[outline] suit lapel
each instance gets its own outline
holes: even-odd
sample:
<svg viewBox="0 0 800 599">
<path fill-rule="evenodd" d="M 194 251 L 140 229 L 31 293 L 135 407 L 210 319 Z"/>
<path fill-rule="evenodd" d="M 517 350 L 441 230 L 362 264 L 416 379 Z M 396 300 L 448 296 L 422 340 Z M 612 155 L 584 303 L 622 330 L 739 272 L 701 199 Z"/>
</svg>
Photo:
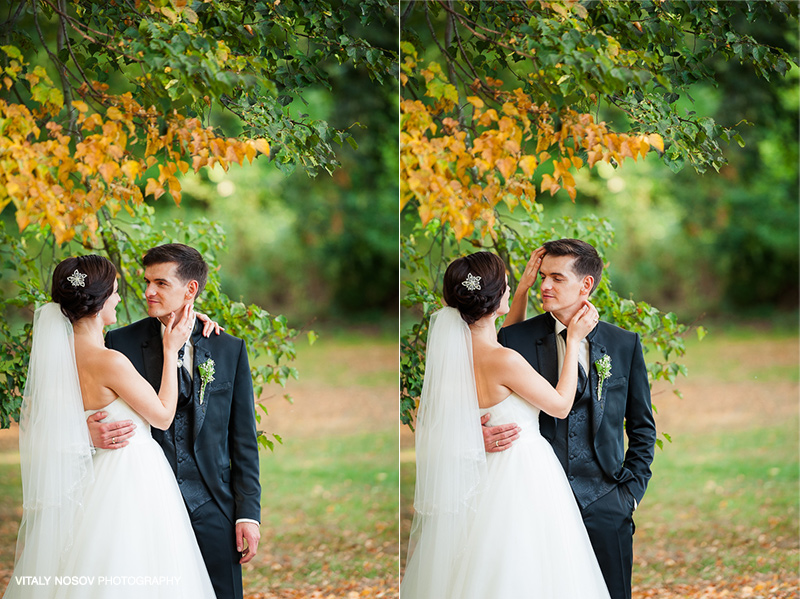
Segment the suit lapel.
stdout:
<svg viewBox="0 0 800 599">
<path fill-rule="evenodd" d="M 543 377 L 553 386 L 557 384 L 559 376 L 557 346 L 556 346 L 555 323 L 553 317 L 550 317 L 546 326 L 546 330 L 545 334 L 535 340 L 537 357 L 537 365 L 534 366 Z M 544 412 L 541 412 L 539 417 L 541 434 L 551 441 L 555 433 L 555 419 Z"/>
<path fill-rule="evenodd" d="M 556 339 L 554 331 L 536 340 L 536 344 L 537 356 L 540 374 L 553 386 L 557 384 L 559 376 L 558 363 L 558 355 L 556 345 Z"/>
<path fill-rule="evenodd" d="M 193 393 L 192 404 L 194 412 L 194 422 L 193 437 L 196 442 L 205 419 L 208 393 L 208 388 L 206 388 L 202 406 L 200 402 L 200 392 L 202 385 L 202 380 L 199 371 L 198 366 L 204 363 L 212 357 L 208 339 L 202 336 L 202 323 L 197 320 L 192 337 L 192 342 L 194 349 L 194 360 L 192 372 L 193 384 Z"/>
<path fill-rule="evenodd" d="M 600 328 L 605 324 L 601 322 L 588 334 L 590 361 L 588 375 L 592 401 L 591 406 L 593 425 L 593 432 L 597 432 L 603 417 L 606 397 L 606 390 L 604 385 L 600 398 L 597 393 L 599 379 L 596 364 L 607 352 L 605 347 L 598 332 Z"/>
<path fill-rule="evenodd" d="M 160 387 L 163 368 L 163 347 L 160 322 L 156 319 L 152 317 L 150 329 L 148 335 L 142 343 L 142 355 L 144 370 L 143 374 L 145 378 L 157 392 Z"/>
</svg>

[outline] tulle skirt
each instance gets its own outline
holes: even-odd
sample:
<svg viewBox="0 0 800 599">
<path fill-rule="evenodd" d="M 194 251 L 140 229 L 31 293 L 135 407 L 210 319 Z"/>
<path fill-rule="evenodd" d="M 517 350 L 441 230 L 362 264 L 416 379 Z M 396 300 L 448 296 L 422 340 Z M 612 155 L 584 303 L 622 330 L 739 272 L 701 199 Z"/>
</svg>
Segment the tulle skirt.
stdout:
<svg viewBox="0 0 800 599">
<path fill-rule="evenodd" d="M 417 518 L 416 525 L 420 527 L 417 546 L 410 549 L 410 557 L 401 588 L 401 599 L 608 599 L 609 595 L 575 499 L 564 472 L 550 445 L 539 433 L 538 410 L 516 395 L 483 412 L 490 413 L 492 426 L 516 421 L 523 428 L 520 437 L 509 450 L 487 455 L 487 471 L 471 510 L 461 521 L 466 532 L 465 541 L 456 541 L 439 531 L 458 529 L 446 514 L 431 518 Z M 443 564 L 438 555 L 455 555 L 453 563 Z"/>
<path fill-rule="evenodd" d="M 175 477 L 160 447 L 147 432 L 139 429 L 133 439 L 141 437 L 123 449 L 98 452 L 94 460 L 95 481 L 86 491 L 85 507 L 78 532 L 64 563 L 61 582 L 54 596 L 58 598 L 79 597 L 83 599 L 108 598 L 176 598 L 215 597 Z"/>
</svg>

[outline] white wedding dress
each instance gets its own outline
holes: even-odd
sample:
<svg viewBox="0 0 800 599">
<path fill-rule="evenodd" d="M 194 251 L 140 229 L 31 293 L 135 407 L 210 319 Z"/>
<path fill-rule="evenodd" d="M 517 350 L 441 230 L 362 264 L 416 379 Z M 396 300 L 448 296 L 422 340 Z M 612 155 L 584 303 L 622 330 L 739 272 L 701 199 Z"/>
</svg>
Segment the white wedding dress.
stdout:
<svg viewBox="0 0 800 599">
<path fill-rule="evenodd" d="M 548 441 L 539 432 L 539 410 L 515 394 L 490 408 L 481 410 L 481 414 L 491 413 L 490 422 L 493 426 L 515 422 L 521 427 L 520 437 L 509 450 L 487 454 L 487 474 L 479 495 L 469 534 L 452 581 L 452 599 L 597 599 L 609 596 L 576 502 L 562 467 Z"/>
<path fill-rule="evenodd" d="M 130 419 L 138 427 L 125 448 L 97 451 L 92 457 L 86 417 L 95 411 L 84 411 L 75 357 L 73 329 L 57 303 L 50 302 L 36 310 L 28 372 L 20 414 L 20 465 L 23 493 L 23 513 L 18 536 L 15 567 L 3 599 L 37 599 L 70 598 L 91 599 L 214 598 L 214 593 L 177 482 L 160 446 L 152 438 L 149 424 L 120 398 L 102 409 L 108 413 L 106 422 Z"/>
<path fill-rule="evenodd" d="M 401 599 L 610 599 L 573 493 L 551 445 L 539 434 L 539 410 L 513 393 L 490 409 L 479 409 L 473 371 L 471 333 L 456 309 L 447 306 L 433 315 L 428 339 L 424 382 L 417 417 L 415 436 L 417 474 L 414 505 L 415 513 L 410 535 L 407 567 L 401 585 Z M 520 437 L 506 451 L 485 454 L 480 419 L 489 412 L 491 426 L 515 422 L 521 427 Z"/>
<path fill-rule="evenodd" d="M 63 564 L 61 575 L 77 582 L 75 586 L 64 584 L 57 586 L 55 598 L 79 597 L 83 599 L 106 598 L 214 598 L 214 593 L 177 482 L 161 448 L 151 436 L 149 424 L 120 398 L 102 409 L 108 413 L 107 422 L 129 419 L 136 425 L 135 433 L 122 449 L 108 450 L 98 449 L 94 457 L 94 481 L 85 490 L 83 515 L 79 523 L 73 544 Z M 86 417 L 98 410 L 85 411 Z"/>
</svg>

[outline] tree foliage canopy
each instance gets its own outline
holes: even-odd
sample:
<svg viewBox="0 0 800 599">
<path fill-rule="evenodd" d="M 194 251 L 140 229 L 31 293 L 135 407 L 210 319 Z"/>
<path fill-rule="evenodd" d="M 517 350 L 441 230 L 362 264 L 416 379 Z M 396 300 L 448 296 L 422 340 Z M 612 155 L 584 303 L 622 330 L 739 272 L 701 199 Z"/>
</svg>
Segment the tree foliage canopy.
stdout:
<svg viewBox="0 0 800 599">
<path fill-rule="evenodd" d="M 199 249 L 211 267 L 209 283 L 197 307 L 247 342 L 257 396 L 266 383 L 284 383 L 298 372 L 291 365 L 299 332 L 288 325 L 286 317 L 228 298 L 220 289 L 217 258 L 226 245 L 225 234 L 217 224 L 207 221 L 159 223 L 143 198 L 168 194 L 177 204 L 181 197 L 180 175 L 192 170 L 248 164 L 263 154 L 286 174 L 301 166 L 311 175 L 332 172 L 338 165 L 334 147 L 346 141 L 355 148 L 350 122 L 337 128 L 304 113 L 306 90 L 327 85 L 332 66 L 367 71 L 376 86 L 396 81 L 397 49 L 378 46 L 359 33 L 375 26 L 393 29 L 398 10 L 389 0 L 286 0 L 242 2 L 230 0 L 116 0 L 106 2 L 51 0 L 9 2 L 0 33 L 0 210 L 13 205 L 21 234 L 8 232 L 0 222 L 0 276 L 11 275 L 3 284 L 4 297 L 0 298 L 0 427 L 7 427 L 19 414 L 30 346 L 29 310 L 48 300 L 51 270 L 64 256 L 90 252 L 106 254 L 118 268 L 124 311 L 118 320 L 124 325 L 144 314 L 135 304 L 143 294 L 140 260 L 147 248 L 166 242 L 184 242 Z M 261 444 L 271 447 L 273 441 L 263 434 Z"/>
<path fill-rule="evenodd" d="M 0 135 L 0 209 L 13 201 L 21 229 L 33 222 L 51 227 L 59 243 L 68 240 L 79 230 L 84 240 L 97 230 L 97 210 L 106 206 L 113 216 L 119 209 L 140 204 L 145 194 L 158 198 L 168 192 L 177 203 L 181 200 L 178 174 L 208 166 L 249 162 L 264 153 L 286 172 L 301 164 L 312 174 L 337 166 L 332 144 L 354 143 L 347 129 L 331 129 L 325 121 L 311 119 L 292 103 L 310 86 L 328 83 L 324 65 L 332 61 L 365 67 L 378 83 L 392 77 L 395 54 L 349 34 L 347 19 L 356 14 L 365 26 L 392 18 L 392 5 L 385 0 L 356 1 L 348 0 L 261 2 L 162 0 L 121 0 L 104 3 L 60 0 L 28 0 L 11 4 L 3 29 L 1 58 L 3 95 L 0 112 L 5 124 Z M 213 109 L 234 117 L 227 133 L 212 122 Z"/>
<path fill-rule="evenodd" d="M 749 21 L 770 18 L 786 23 L 796 21 L 797 5 L 781 1 L 739 3 L 660 1 L 626 2 L 533 1 L 519 2 L 460 2 L 432 0 L 401 3 L 401 200 L 406 221 L 401 257 L 406 289 L 403 305 L 420 319 L 403 333 L 402 345 L 402 418 L 410 424 L 420 392 L 428 315 L 439 306 L 438 287 L 445 263 L 469 248 L 491 248 L 505 259 L 514 280 L 531 251 L 552 237 L 580 237 L 594 244 L 603 256 L 613 243 L 613 229 L 608 222 L 594 218 L 548 222 L 545 218 L 547 197 L 564 190 L 573 202 L 581 196 L 573 172 L 605 162 L 617 167 L 626 157 L 636 160 L 654 151 L 676 172 L 687 164 L 699 172 L 724 165 L 722 143 L 743 141 L 735 127 L 745 123 L 739 115 L 728 115 L 721 124 L 708 115 L 681 108 L 680 98 L 690 97 L 696 83 L 714 82 L 713 61 L 740 61 L 765 79 L 784 76 L 792 60 L 785 51 L 736 28 L 740 15 Z M 662 360 L 648 360 L 651 378 L 672 380 L 686 370 L 673 359 L 683 353 L 684 324 L 644 302 L 619 298 L 605 278 L 594 300 L 604 318 L 642 334 L 647 349 L 660 351 Z"/>
</svg>

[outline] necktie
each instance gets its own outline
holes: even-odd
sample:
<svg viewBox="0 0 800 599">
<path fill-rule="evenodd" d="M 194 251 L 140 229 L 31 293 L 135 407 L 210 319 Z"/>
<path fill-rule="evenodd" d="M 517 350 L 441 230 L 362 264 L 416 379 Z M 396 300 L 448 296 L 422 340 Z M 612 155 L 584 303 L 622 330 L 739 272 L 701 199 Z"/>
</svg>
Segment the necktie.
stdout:
<svg viewBox="0 0 800 599">
<path fill-rule="evenodd" d="M 586 373 L 582 365 L 579 360 L 578 365 L 578 376 L 576 392 L 576 397 L 582 396 L 585 390 L 588 381 Z M 567 330 L 566 328 L 560 332 L 560 335 L 564 340 L 566 344 Z"/>
<path fill-rule="evenodd" d="M 178 401 L 179 405 L 183 405 L 191 398 L 192 392 L 192 378 L 187 368 L 184 367 L 183 364 L 185 345 L 179 350 L 178 357 Z"/>
</svg>

